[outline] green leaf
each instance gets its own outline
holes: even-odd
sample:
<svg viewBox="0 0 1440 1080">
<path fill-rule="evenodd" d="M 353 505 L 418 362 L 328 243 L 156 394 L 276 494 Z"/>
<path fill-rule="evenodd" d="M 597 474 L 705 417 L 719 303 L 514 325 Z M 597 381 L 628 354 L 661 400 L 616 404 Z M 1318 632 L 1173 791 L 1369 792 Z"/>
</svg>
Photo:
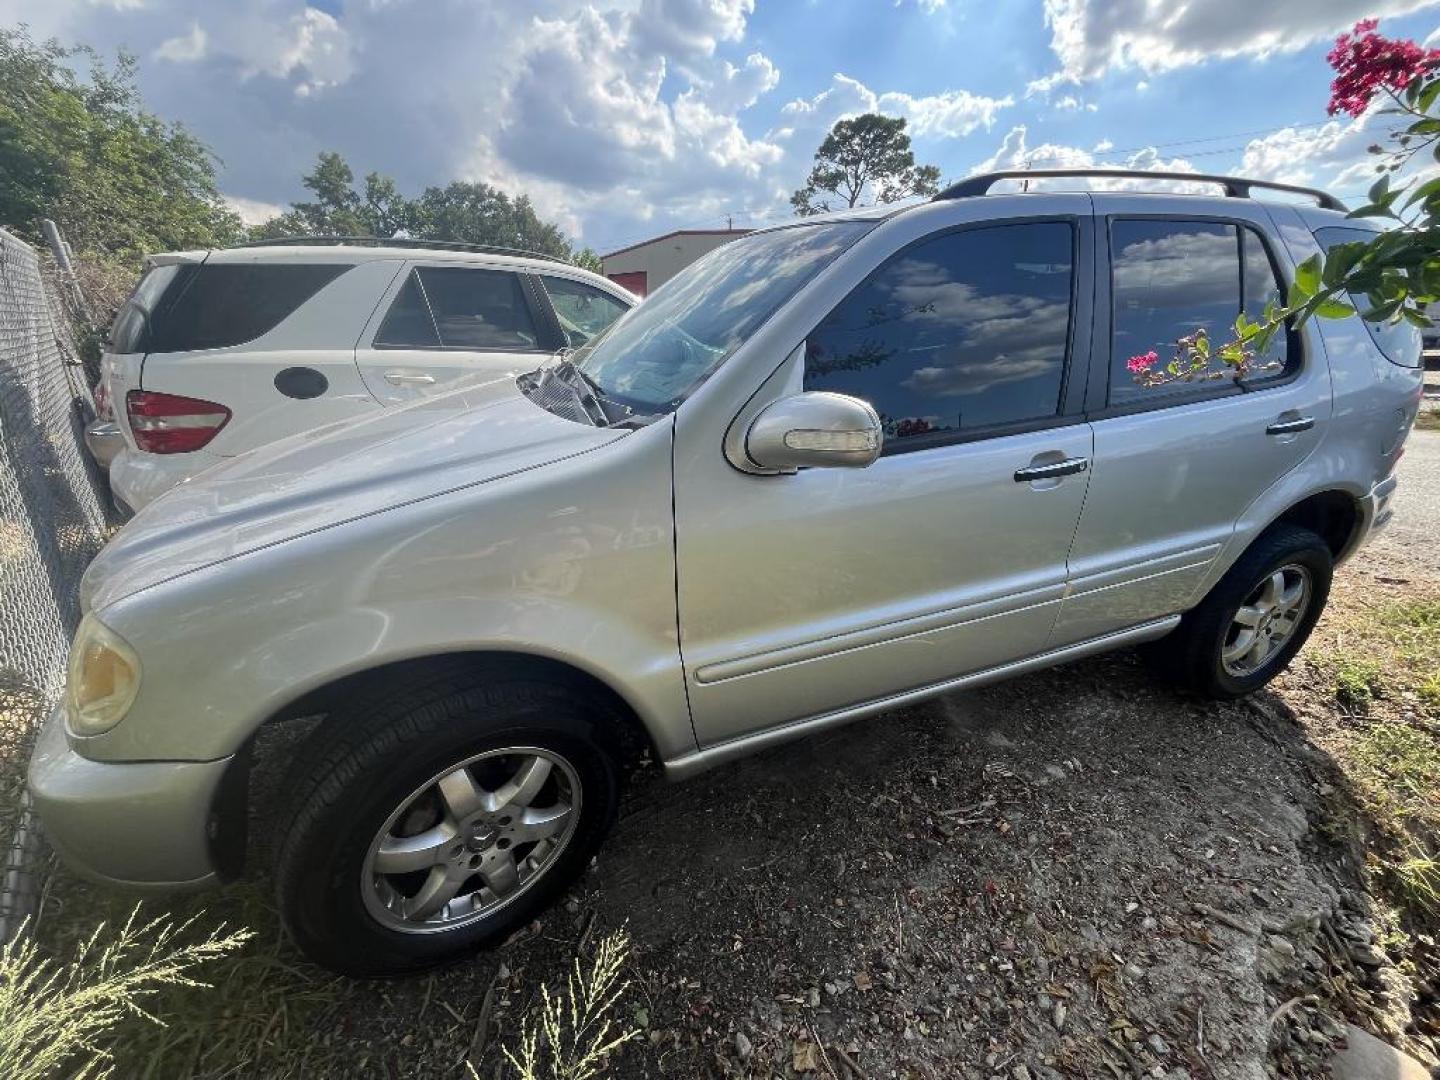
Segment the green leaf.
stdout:
<svg viewBox="0 0 1440 1080">
<path fill-rule="evenodd" d="M 1317 292 L 1321 285 L 1321 257 L 1318 253 L 1312 255 L 1297 266 L 1289 294 L 1289 306 L 1294 307 L 1302 304 Z"/>
<path fill-rule="evenodd" d="M 1323 302 L 1314 309 L 1314 313 L 1319 317 L 1332 319 L 1346 317 L 1355 313 L 1355 308 L 1350 304 L 1334 299 L 1330 299 Z"/>
<path fill-rule="evenodd" d="M 1417 109 L 1422 112 L 1429 112 L 1440 95 L 1440 78 L 1428 77 L 1423 80 L 1414 80 L 1407 89 L 1423 85 L 1423 89 L 1417 95 L 1414 102 Z"/>
<path fill-rule="evenodd" d="M 1411 191 L 1403 206 L 1408 207 L 1418 201 L 1429 198 L 1437 193 L 1440 193 L 1440 177 L 1437 177 L 1418 186 Z"/>
<path fill-rule="evenodd" d="M 1382 322 L 1394 317 L 1404 301 L 1400 298 L 1376 306 L 1360 314 L 1365 320 L 1373 322 Z"/>
<path fill-rule="evenodd" d="M 1373 184 L 1369 190 L 1367 197 L 1370 203 L 1379 203 L 1386 197 L 1389 192 L 1389 185 L 1390 175 L 1386 172 Z"/>
</svg>

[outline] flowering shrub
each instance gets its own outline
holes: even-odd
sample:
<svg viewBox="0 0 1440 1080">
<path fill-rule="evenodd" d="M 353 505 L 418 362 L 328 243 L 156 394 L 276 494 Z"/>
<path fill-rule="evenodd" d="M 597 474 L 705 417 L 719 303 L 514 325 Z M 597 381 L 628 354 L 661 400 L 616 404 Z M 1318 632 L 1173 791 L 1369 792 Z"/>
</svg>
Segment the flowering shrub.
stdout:
<svg viewBox="0 0 1440 1080">
<path fill-rule="evenodd" d="M 1376 33 L 1377 21 L 1366 19 L 1338 38 L 1327 58 L 1337 73 L 1331 87 L 1330 114 L 1361 115 L 1383 95 L 1391 102 L 1380 112 L 1409 119 L 1391 134 L 1392 147 L 1371 146 L 1371 152 L 1382 156 L 1375 170 L 1381 175 L 1369 191 L 1366 204 L 1349 213 L 1351 218 L 1377 217 L 1390 219 L 1390 227 L 1372 240 L 1335 244 L 1323 255 L 1313 255 L 1298 266 L 1284 305 L 1272 301 L 1258 321 L 1241 313 L 1234 325 L 1235 337 L 1214 348 L 1203 330 L 1177 341 L 1173 358 L 1162 367 L 1157 352 L 1129 357 L 1127 368 L 1140 386 L 1153 387 L 1176 381 L 1250 378 L 1274 368 L 1261 360 L 1275 335 L 1314 316 L 1337 319 L 1357 312 L 1372 323 L 1403 319 L 1422 328 L 1433 325 L 1425 309 L 1440 299 L 1440 178 L 1432 166 L 1429 174 L 1393 187 L 1392 178 L 1404 166 L 1427 154 L 1440 163 L 1440 50 L 1426 49 L 1412 41 L 1387 39 Z"/>
<path fill-rule="evenodd" d="M 1362 115 L 1376 95 L 1383 91 L 1397 92 L 1405 90 L 1415 79 L 1424 77 L 1440 60 L 1440 50 L 1426 49 L 1412 41 L 1386 39 L 1375 32 L 1379 20 L 1369 19 L 1357 23 L 1351 33 L 1339 35 L 1327 59 L 1336 72 L 1332 85 L 1328 113 L 1334 115 L 1343 112 L 1353 117 Z"/>
</svg>

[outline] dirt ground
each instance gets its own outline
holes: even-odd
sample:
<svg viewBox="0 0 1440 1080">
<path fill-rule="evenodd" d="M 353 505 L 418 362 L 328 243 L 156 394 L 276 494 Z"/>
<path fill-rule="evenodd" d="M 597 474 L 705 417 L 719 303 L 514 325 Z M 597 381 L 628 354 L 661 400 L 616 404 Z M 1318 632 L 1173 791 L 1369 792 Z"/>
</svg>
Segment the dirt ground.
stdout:
<svg viewBox="0 0 1440 1080">
<path fill-rule="evenodd" d="M 119 1047 L 121 1075 L 450 1077 L 511 1075 L 501 1052 L 515 1045 L 515 1024 L 602 934 L 627 925 L 634 942 L 616 1020 L 640 1032 L 611 1062 L 614 1076 L 1025 1077 L 1319 1077 L 1346 1020 L 1434 1064 L 1440 1041 L 1435 952 L 1426 921 L 1385 892 L 1372 850 L 1383 827 L 1338 752 L 1353 717 L 1337 705 L 1328 651 L 1343 643 L 1342 622 L 1378 599 L 1440 596 L 1440 560 L 1432 539 L 1440 522 L 1440 433 L 1418 432 L 1402 470 L 1401 524 L 1344 569 L 1314 643 L 1273 688 L 1246 702 L 1220 706 L 1176 696 L 1126 652 L 930 702 L 728 766 L 680 787 L 641 777 L 599 859 L 566 901 L 505 948 L 424 978 L 366 983 L 337 979 L 304 964 L 282 939 L 263 881 L 171 905 L 176 911 L 249 924 L 259 935 L 241 956 L 209 971 L 217 989 L 160 1002 L 170 1028 L 136 1024 Z M 55 872 L 38 930 L 58 950 L 128 902 Z"/>
</svg>

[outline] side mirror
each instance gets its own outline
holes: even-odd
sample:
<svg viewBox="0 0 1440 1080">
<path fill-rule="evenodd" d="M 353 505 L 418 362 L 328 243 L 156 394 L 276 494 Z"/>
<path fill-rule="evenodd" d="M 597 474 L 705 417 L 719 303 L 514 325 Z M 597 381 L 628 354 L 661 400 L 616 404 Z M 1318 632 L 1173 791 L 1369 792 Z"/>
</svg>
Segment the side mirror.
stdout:
<svg viewBox="0 0 1440 1080">
<path fill-rule="evenodd" d="M 789 472 L 801 467 L 867 467 L 878 458 L 883 444 L 883 434 L 878 415 L 868 403 L 850 396 L 827 392 L 804 392 L 777 400 L 761 411 L 750 424 L 744 443 L 745 455 L 764 471 Z"/>
</svg>

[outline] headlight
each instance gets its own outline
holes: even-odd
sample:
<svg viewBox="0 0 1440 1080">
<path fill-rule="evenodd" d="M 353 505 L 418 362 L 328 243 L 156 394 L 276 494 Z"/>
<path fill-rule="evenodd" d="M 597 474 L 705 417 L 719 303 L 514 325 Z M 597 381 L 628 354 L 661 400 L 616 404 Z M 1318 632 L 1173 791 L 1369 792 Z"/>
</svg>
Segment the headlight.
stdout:
<svg viewBox="0 0 1440 1080">
<path fill-rule="evenodd" d="M 140 665 L 135 653 L 126 642 L 92 615 L 87 615 L 82 621 L 70 650 L 66 696 L 68 717 L 72 731 L 78 736 L 97 735 L 109 730 L 123 719 L 137 695 L 140 681 Z"/>
</svg>

